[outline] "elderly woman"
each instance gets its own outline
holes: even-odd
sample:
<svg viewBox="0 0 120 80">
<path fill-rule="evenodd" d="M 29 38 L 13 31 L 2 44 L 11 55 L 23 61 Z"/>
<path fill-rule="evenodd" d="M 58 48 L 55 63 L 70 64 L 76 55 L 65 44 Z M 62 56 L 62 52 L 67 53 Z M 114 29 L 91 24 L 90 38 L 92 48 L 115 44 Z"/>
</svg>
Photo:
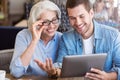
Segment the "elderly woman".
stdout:
<svg viewBox="0 0 120 80">
<path fill-rule="evenodd" d="M 12 75 L 16 77 L 21 77 L 23 75 L 36 75 L 47 76 L 47 73 L 40 68 L 36 63 L 34 60 L 36 59 L 42 61 L 43 63 L 48 59 L 46 58 L 51 58 L 53 62 L 54 63 L 56 59 L 58 47 L 59 42 L 62 34 L 61 33 L 56 31 L 57 30 L 60 23 L 61 14 L 60 10 L 57 5 L 52 2 L 48 0 L 44 0 L 39 2 L 32 7 L 28 21 L 28 29 L 25 29 L 19 32 L 17 35 L 16 39 L 14 52 L 12 60 L 10 66 L 10 70 Z"/>
</svg>

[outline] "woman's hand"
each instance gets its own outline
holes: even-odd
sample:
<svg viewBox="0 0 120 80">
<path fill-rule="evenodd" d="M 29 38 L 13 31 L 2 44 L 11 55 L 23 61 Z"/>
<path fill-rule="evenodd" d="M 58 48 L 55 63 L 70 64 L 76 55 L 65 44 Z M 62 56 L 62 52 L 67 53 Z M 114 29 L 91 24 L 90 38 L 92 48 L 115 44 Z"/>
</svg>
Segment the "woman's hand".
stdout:
<svg viewBox="0 0 120 80">
<path fill-rule="evenodd" d="M 30 29 L 30 30 L 32 33 L 32 37 L 33 41 L 38 41 L 40 39 L 42 31 L 43 31 L 44 27 L 42 24 L 43 21 L 41 20 L 37 21 L 32 25 L 32 27 Z"/>
<path fill-rule="evenodd" d="M 90 72 L 86 73 L 85 77 L 93 80 L 117 80 L 117 73 L 115 72 L 106 73 L 105 71 L 102 71 L 98 69 L 92 68 L 91 68 Z"/>
<path fill-rule="evenodd" d="M 50 75 L 55 75 L 56 73 L 56 69 L 53 65 L 52 60 L 49 58 L 47 58 L 46 61 L 46 63 L 42 63 L 42 62 L 36 59 L 34 60 L 38 65 L 39 67 L 45 71 Z"/>
</svg>

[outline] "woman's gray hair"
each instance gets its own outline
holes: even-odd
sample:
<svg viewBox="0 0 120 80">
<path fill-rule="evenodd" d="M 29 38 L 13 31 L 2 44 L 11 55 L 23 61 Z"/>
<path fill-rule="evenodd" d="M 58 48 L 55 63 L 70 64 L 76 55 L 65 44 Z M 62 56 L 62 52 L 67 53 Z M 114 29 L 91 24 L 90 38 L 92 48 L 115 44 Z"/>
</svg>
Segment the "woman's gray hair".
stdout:
<svg viewBox="0 0 120 80">
<path fill-rule="evenodd" d="M 48 0 L 42 0 L 40 1 L 33 6 L 30 12 L 29 18 L 28 21 L 28 27 L 31 27 L 33 23 L 37 21 L 37 20 L 40 16 L 43 11 L 46 10 L 52 10 L 57 12 L 57 16 L 60 20 L 61 16 L 61 12 L 58 6 L 54 3 Z"/>
</svg>

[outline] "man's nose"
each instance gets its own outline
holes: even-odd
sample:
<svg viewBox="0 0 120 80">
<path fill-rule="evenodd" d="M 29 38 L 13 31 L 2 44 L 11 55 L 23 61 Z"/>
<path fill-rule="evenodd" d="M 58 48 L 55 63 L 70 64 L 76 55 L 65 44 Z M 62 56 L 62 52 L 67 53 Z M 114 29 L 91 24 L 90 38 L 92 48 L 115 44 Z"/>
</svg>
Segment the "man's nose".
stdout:
<svg viewBox="0 0 120 80">
<path fill-rule="evenodd" d="M 76 25 L 80 25 L 82 22 L 82 21 L 78 16 L 76 19 Z"/>
</svg>

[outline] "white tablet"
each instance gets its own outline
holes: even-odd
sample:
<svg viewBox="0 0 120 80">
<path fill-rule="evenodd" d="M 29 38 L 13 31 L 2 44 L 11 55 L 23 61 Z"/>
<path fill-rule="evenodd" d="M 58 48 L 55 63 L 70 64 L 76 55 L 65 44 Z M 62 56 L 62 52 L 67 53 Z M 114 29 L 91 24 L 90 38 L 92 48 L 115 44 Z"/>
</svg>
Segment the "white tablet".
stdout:
<svg viewBox="0 0 120 80">
<path fill-rule="evenodd" d="M 97 68 L 101 70 L 103 70 L 103 66 L 104 66 L 107 54 L 105 53 L 99 53 L 101 54 L 97 54 L 83 55 L 79 55 L 65 56 L 63 59 L 62 67 L 61 72 L 61 77 L 75 77 L 84 76 L 86 73 L 87 72 L 91 71 L 90 70 L 90 68 Z"/>
</svg>

